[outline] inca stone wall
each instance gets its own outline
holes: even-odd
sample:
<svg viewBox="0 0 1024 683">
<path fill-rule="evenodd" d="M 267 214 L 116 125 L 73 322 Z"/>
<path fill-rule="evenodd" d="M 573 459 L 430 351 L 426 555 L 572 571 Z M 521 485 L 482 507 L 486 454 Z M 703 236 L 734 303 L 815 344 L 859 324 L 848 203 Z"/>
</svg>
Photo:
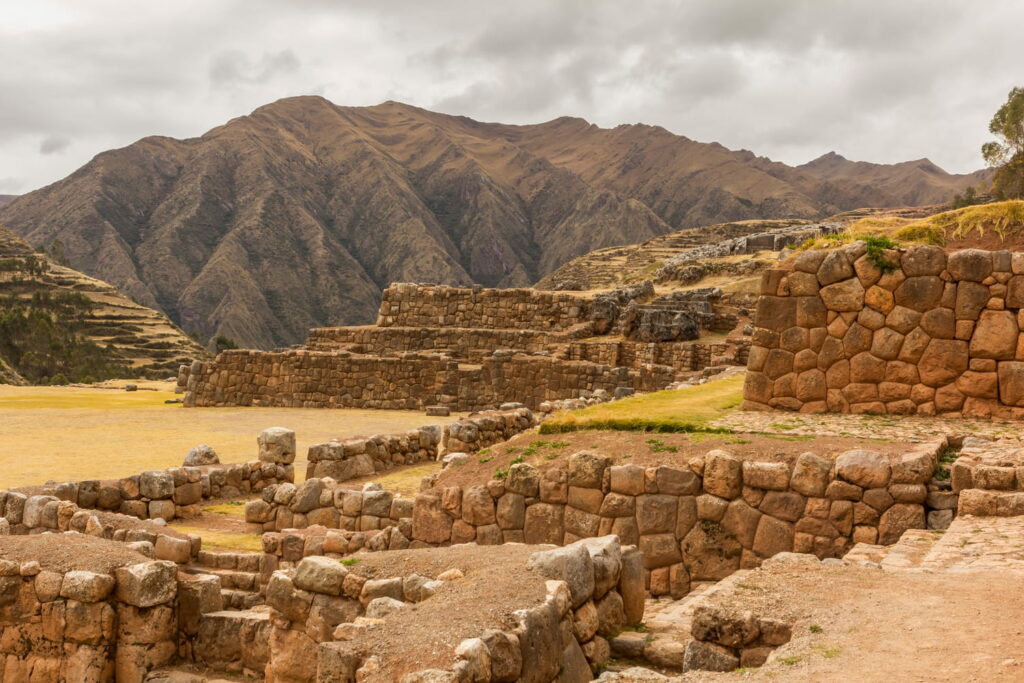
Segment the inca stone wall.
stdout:
<svg viewBox="0 0 1024 683">
<path fill-rule="evenodd" d="M 222 352 L 214 362 L 194 362 L 189 375 L 185 406 L 251 406 L 402 409 L 420 409 L 432 405 L 443 405 L 459 411 L 490 409 L 513 398 L 534 410 L 544 401 L 578 397 L 584 393 L 602 389 L 612 394 L 621 387 L 639 391 L 659 390 L 676 380 L 676 371 L 668 366 L 652 365 L 634 369 L 577 361 L 563 361 L 546 356 L 530 356 L 496 352 L 479 367 L 464 367 L 444 356 L 408 353 L 393 357 L 359 356 L 344 352 L 291 351 L 275 353 L 238 350 Z"/>
<path fill-rule="evenodd" d="M 512 542 L 568 544 L 583 538 L 615 534 L 626 544 L 637 544 L 644 558 L 645 584 L 653 595 L 685 596 L 692 581 L 720 580 L 740 568 L 750 568 L 778 552 L 814 553 L 820 557 L 839 557 L 856 542 L 891 544 L 908 528 L 925 528 L 928 522 L 927 485 L 935 470 L 938 452 L 946 446 L 944 439 L 894 459 L 869 450 L 844 452 L 834 462 L 806 452 L 793 463 L 746 461 L 720 450 L 692 460 L 688 468 L 613 466 L 607 457 L 581 453 L 571 456 L 565 465 L 541 472 L 525 463 L 512 466 L 505 479 L 465 488 L 456 486 L 427 490 L 412 500 L 381 490 L 338 490 L 320 480 L 308 480 L 299 490 L 287 489 L 279 500 L 272 486 L 264 491 L 264 500 L 248 503 L 246 517 L 266 530 L 317 525 L 340 530 L 309 533 L 298 531 L 264 535 L 266 549 L 278 558 L 293 562 L 309 554 L 343 554 L 365 548 L 372 550 L 399 549 L 475 542 L 486 546 Z"/>
<path fill-rule="evenodd" d="M 526 289 L 487 289 L 480 287 L 466 288 L 398 283 L 390 285 L 383 293 L 377 323 L 378 327 L 451 327 L 492 329 L 499 328 L 533 330 L 562 331 L 592 319 L 590 299 L 575 295 Z"/>
<path fill-rule="evenodd" d="M 179 517 L 195 517 L 201 513 L 201 503 L 212 498 L 229 498 L 260 492 L 266 485 L 294 481 L 294 469 L 287 465 L 254 461 L 247 463 L 193 467 L 180 467 L 149 471 L 117 480 L 89 480 L 43 485 L 43 493 L 53 500 L 67 501 L 83 509 L 104 510 L 120 513 L 141 519 L 163 519 L 167 522 Z"/>
<path fill-rule="evenodd" d="M 948 253 L 936 246 L 921 246 L 885 251 L 879 257 L 893 269 L 883 273 L 867 255 L 863 241 L 840 249 L 804 252 L 763 276 L 745 387 L 745 407 L 758 409 L 773 408 L 806 412 L 841 412 L 1024 418 L 1024 253 L 970 249 Z"/>
<path fill-rule="evenodd" d="M 3 636 L 0 652 L 0 680 L 13 682 L 28 681 L 118 681 L 141 683 L 150 670 L 168 663 L 176 656 L 178 621 L 176 566 L 168 562 L 144 562 L 103 572 L 77 570 L 65 571 L 47 568 L 45 557 L 35 561 L 20 563 L 0 558 L 0 632 Z"/>
</svg>

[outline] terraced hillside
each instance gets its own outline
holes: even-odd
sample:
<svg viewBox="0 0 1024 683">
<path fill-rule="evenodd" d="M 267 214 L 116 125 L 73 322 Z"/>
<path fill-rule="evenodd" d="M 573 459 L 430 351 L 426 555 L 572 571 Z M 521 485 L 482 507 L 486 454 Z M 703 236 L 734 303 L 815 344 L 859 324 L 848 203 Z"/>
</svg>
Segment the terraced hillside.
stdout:
<svg viewBox="0 0 1024 683">
<path fill-rule="evenodd" d="M 114 377 L 139 376 L 162 377 L 176 373 L 179 364 L 209 355 L 201 346 L 187 336 L 164 315 L 130 300 L 112 286 L 57 263 L 46 255 L 34 253 L 28 243 L 0 226 L 0 383 L 100 380 Z"/>
<path fill-rule="evenodd" d="M 818 225 L 812 221 L 800 219 L 748 220 L 680 230 L 636 244 L 595 250 L 567 263 L 537 283 L 537 289 L 590 290 L 609 289 L 650 279 L 665 281 L 659 284 L 669 283 L 670 278 L 659 278 L 659 271 L 676 259 L 697 249 L 739 238 L 751 238 L 756 235 L 787 232 L 791 229 L 802 234 L 802 229 Z M 730 280 L 735 273 L 727 273 L 729 264 L 747 264 L 740 267 L 754 271 L 758 261 L 770 262 L 775 260 L 775 239 L 765 240 L 763 250 L 751 241 L 752 247 L 744 253 L 718 258 L 725 279 Z"/>
</svg>

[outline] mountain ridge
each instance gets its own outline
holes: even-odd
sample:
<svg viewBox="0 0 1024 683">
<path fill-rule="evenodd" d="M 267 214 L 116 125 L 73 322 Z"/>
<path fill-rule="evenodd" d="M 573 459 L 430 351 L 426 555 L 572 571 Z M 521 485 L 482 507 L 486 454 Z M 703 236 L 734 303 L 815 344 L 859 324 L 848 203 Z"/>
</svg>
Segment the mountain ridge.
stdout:
<svg viewBox="0 0 1024 683">
<path fill-rule="evenodd" d="M 560 117 L 545 123 L 516 126 L 442 114 L 392 101 L 369 107 L 342 107 L 314 95 L 271 102 L 193 138 L 146 137 L 124 148 L 104 152 L 66 178 L 0 207 L 0 219 L 36 247 L 59 243 L 73 267 L 111 283 L 142 304 L 162 310 L 187 331 L 205 340 L 223 334 L 249 346 L 268 348 L 301 342 L 310 326 L 372 322 L 382 289 L 395 280 L 506 287 L 530 285 L 570 260 L 594 249 L 638 242 L 679 229 L 734 220 L 817 217 L 864 206 L 944 201 L 975 179 L 885 165 L 849 166 L 831 159 L 827 173 L 783 164 L 714 143 L 701 143 L 648 124 L 625 124 L 606 130 L 577 117 Z"/>
</svg>

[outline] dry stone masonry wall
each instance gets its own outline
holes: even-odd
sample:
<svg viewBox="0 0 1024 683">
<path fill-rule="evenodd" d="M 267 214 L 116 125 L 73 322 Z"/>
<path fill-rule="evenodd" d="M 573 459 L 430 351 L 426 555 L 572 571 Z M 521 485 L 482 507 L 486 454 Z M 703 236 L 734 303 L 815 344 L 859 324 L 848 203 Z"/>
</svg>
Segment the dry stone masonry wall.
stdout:
<svg viewBox="0 0 1024 683">
<path fill-rule="evenodd" d="M 83 681 L 123 681 L 127 683 L 141 683 L 149 671 L 172 661 L 177 653 L 178 620 L 176 566 L 169 562 L 140 562 L 105 572 L 51 569 L 37 561 L 19 562 L 0 559 L 0 672 L 0 681 L 15 683 L 22 681 L 48 681 L 72 683 Z"/>
<path fill-rule="evenodd" d="M 615 466 L 605 457 L 581 452 L 570 457 L 566 468 L 553 467 L 543 472 L 523 462 L 512 467 L 504 479 L 465 488 L 456 486 L 424 491 L 411 501 L 380 490 L 337 490 L 329 496 L 323 481 L 306 482 L 308 501 L 333 501 L 317 511 L 301 513 L 282 500 L 273 512 L 261 502 L 249 504 L 263 513 L 249 520 L 283 532 L 265 539 L 265 548 L 277 561 L 294 562 L 310 554 L 343 555 L 360 549 L 383 550 L 471 543 L 494 545 L 511 542 L 569 544 L 581 539 L 615 533 L 624 543 L 638 546 L 644 558 L 645 584 L 652 594 L 681 597 L 689 591 L 691 581 L 718 580 L 780 552 L 812 553 L 820 557 L 839 557 L 856 542 L 891 544 L 908 528 L 927 528 L 929 511 L 927 482 L 931 481 L 943 440 L 893 459 L 872 450 L 852 450 L 832 461 L 807 452 L 793 462 L 743 460 L 719 449 L 692 460 L 688 468 Z M 287 529 L 315 524 L 326 528 L 305 533 Z M 288 501 L 300 499 L 299 493 L 289 491 Z"/>
<path fill-rule="evenodd" d="M 948 253 L 936 246 L 917 246 L 869 256 L 862 241 L 843 248 L 825 251 L 806 251 L 763 276 L 745 389 L 746 406 L 815 412 L 849 412 L 1015 418 L 1024 417 L 1024 253 L 967 249 Z"/>
<path fill-rule="evenodd" d="M 541 402 L 578 398 L 587 392 L 616 390 L 649 391 L 662 388 L 712 364 L 743 364 L 749 341 L 741 336 L 711 343 L 696 341 L 701 329 L 728 330 L 741 327 L 739 311 L 721 304 L 722 291 L 713 289 L 656 299 L 649 283 L 590 296 L 520 289 L 502 290 L 397 284 L 386 289 L 377 327 L 312 329 L 305 348 L 274 352 L 226 351 L 210 362 L 197 361 L 179 371 L 178 386 L 185 390 L 185 406 L 254 406 L 414 409 L 437 405 L 456 410 L 483 410 L 514 400 L 536 410 Z"/>
</svg>

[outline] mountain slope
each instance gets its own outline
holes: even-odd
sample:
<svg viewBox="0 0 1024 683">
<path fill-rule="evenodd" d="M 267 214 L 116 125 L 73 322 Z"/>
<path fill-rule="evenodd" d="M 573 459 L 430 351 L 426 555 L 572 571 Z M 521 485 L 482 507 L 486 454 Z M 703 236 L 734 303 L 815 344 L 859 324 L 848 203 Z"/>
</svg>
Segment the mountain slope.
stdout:
<svg viewBox="0 0 1024 683">
<path fill-rule="evenodd" d="M 110 285 L 59 264 L 43 254 L 35 254 L 25 241 L 0 226 L 0 383 L 24 383 L 22 376 L 33 382 L 46 382 L 58 374 L 71 381 L 94 380 L 137 375 L 162 377 L 175 374 L 179 364 L 210 355 L 171 323 L 165 315 L 131 301 Z"/>
<path fill-rule="evenodd" d="M 602 129 L 580 119 L 564 118 L 532 126 L 511 126 L 440 114 L 393 102 L 371 107 L 339 107 L 317 96 L 280 100 L 190 140 L 148 137 L 125 148 L 105 152 L 62 181 L 20 197 L 0 209 L 0 220 L 37 246 L 64 253 L 73 267 L 112 283 L 135 300 L 159 310 L 203 341 L 222 334 L 248 346 L 267 348 L 301 342 L 311 326 L 364 323 L 373 320 L 381 290 L 394 280 L 518 287 L 538 281 L 564 263 L 593 249 L 640 242 L 685 227 L 756 218 L 815 218 L 851 208 L 928 201 L 967 186 L 971 179 L 935 172 L 901 194 L 901 175 L 886 176 L 876 168 L 792 167 L 642 125 Z"/>
</svg>

